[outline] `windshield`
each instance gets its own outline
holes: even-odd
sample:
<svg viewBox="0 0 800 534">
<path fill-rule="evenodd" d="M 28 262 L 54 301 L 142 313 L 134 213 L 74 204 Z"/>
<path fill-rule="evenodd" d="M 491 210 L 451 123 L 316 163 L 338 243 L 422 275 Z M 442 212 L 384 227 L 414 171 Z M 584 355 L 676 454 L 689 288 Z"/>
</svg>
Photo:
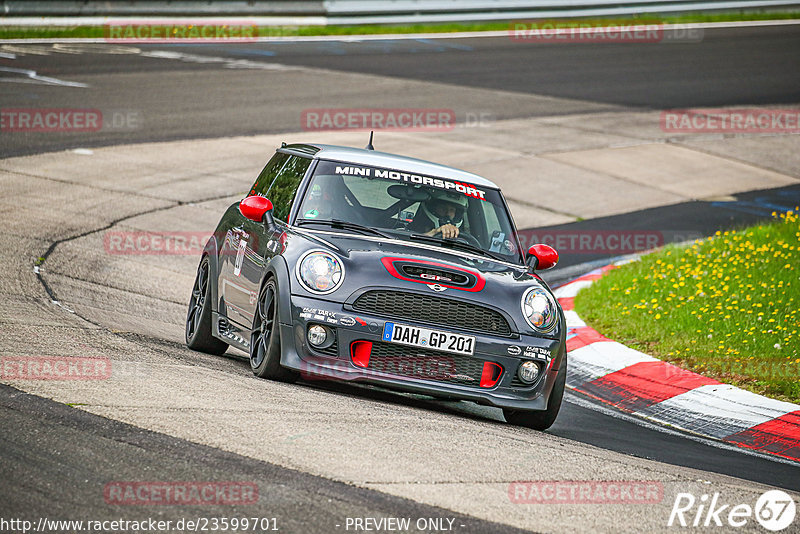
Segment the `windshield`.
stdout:
<svg viewBox="0 0 800 534">
<path fill-rule="evenodd" d="M 441 177 L 420 175 L 388 169 L 337 162 L 320 161 L 305 194 L 297 215 L 296 224 L 311 227 L 333 226 L 338 229 L 359 230 L 354 225 L 363 226 L 362 234 L 372 233 L 393 238 L 450 246 L 514 263 L 523 262 L 511 221 L 499 190 L 483 188 Z"/>
</svg>

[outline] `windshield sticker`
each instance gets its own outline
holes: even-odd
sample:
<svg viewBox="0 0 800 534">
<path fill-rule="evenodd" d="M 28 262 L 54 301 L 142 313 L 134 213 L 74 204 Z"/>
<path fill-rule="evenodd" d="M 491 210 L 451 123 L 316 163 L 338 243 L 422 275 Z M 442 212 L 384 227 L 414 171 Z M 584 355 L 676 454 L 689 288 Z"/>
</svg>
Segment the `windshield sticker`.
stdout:
<svg viewBox="0 0 800 534">
<path fill-rule="evenodd" d="M 335 168 L 335 174 L 355 176 L 361 176 L 388 179 L 438 188 L 445 190 L 454 190 L 467 196 L 483 200 L 485 200 L 485 191 L 478 189 L 471 185 L 455 181 L 449 181 L 443 179 L 409 173 L 369 167 L 347 166 L 337 166 Z"/>
<path fill-rule="evenodd" d="M 501 247 L 504 243 L 505 234 L 499 231 L 495 231 L 492 236 L 491 246 L 489 250 L 493 252 L 499 252 Z"/>
<path fill-rule="evenodd" d="M 313 219 L 319 216 L 319 211 L 315 209 L 313 209 L 308 211 L 304 214 L 304 218 L 309 219 Z"/>
</svg>

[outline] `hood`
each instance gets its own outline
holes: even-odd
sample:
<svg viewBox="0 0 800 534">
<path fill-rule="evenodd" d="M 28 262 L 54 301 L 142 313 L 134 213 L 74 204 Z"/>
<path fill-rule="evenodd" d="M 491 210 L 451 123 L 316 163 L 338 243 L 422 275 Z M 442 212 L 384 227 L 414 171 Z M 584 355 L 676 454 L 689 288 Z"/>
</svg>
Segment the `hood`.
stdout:
<svg viewBox="0 0 800 534">
<path fill-rule="evenodd" d="M 509 276 L 523 280 L 540 280 L 539 276 L 528 273 L 526 266 L 503 262 L 458 248 L 449 248 L 430 243 L 414 241 L 383 239 L 356 235 L 347 235 L 322 232 L 308 232 L 304 229 L 297 237 L 308 242 L 308 246 L 318 245 L 339 255 L 344 259 L 354 260 L 389 256 L 406 257 L 445 263 L 457 268 L 469 269 L 490 276 L 498 275 Z"/>
<path fill-rule="evenodd" d="M 290 265 L 294 265 L 304 253 L 310 250 L 326 250 L 338 256 L 344 264 L 346 273 L 341 287 L 321 298 L 332 301 L 346 302 L 369 288 L 408 291 L 473 302 L 502 311 L 516 326 L 516 332 L 531 333 L 521 312 L 521 299 L 526 290 L 534 285 L 549 289 L 547 284 L 536 275 L 528 272 L 525 266 L 508 264 L 466 253 L 458 249 L 448 249 L 432 244 L 390 240 L 365 239 L 360 236 L 333 235 L 329 232 L 291 232 L 284 255 Z M 307 293 L 300 284 L 292 284 L 292 293 L 318 297 Z M 548 337 L 559 335 L 558 328 Z"/>
</svg>

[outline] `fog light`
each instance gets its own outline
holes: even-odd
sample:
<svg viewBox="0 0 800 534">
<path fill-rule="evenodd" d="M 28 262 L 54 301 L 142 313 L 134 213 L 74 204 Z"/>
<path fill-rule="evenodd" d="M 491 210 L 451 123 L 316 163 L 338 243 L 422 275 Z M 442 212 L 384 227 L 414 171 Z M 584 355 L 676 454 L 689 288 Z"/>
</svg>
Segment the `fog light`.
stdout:
<svg viewBox="0 0 800 534">
<path fill-rule="evenodd" d="M 536 381 L 540 372 L 540 368 L 538 363 L 531 361 L 525 361 L 519 368 L 518 372 L 518 376 L 522 382 L 530 384 Z"/>
<path fill-rule="evenodd" d="M 310 344 L 316 347 L 319 347 L 325 343 L 327 339 L 327 333 L 325 328 L 319 325 L 311 325 L 308 330 L 307 337 Z"/>
</svg>

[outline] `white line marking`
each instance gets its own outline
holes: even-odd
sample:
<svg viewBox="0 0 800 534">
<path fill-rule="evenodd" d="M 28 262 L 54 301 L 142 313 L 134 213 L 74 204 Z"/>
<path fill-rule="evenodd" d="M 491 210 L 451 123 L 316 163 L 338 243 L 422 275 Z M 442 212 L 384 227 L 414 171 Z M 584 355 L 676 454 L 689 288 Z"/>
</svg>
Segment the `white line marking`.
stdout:
<svg viewBox="0 0 800 534">
<path fill-rule="evenodd" d="M 567 325 L 567 328 L 572 328 L 587 327 L 586 323 L 582 320 L 574 310 L 564 310 L 564 313 Z"/>
<path fill-rule="evenodd" d="M 569 371 L 567 379 L 569 384 L 578 386 L 605 376 L 638 363 L 660 361 L 655 358 L 614 341 L 600 341 L 569 351 L 569 356 L 571 363 L 568 367 Z"/>
<path fill-rule="evenodd" d="M 569 283 L 559 287 L 553 292 L 555 297 L 558 299 L 567 298 L 574 298 L 581 289 L 588 287 L 593 284 L 594 280 L 581 280 Z"/>
<path fill-rule="evenodd" d="M 327 17 L 319 16 L 218 16 L 175 16 L 163 15 L 159 16 L 86 16 L 62 17 L 7 17 L 0 19 L 0 27 L 7 26 L 26 26 L 41 27 L 52 26 L 56 27 L 75 26 L 100 26 L 111 25 L 156 23 L 189 24 L 218 23 L 223 22 L 229 25 L 246 25 L 255 24 L 261 26 L 294 26 L 327 25 Z"/>
<path fill-rule="evenodd" d="M 52 303 L 58 306 L 63 309 L 69 313 L 73 314 L 76 312 L 70 308 L 66 305 L 56 300 L 51 300 Z"/>
<path fill-rule="evenodd" d="M 711 437 L 720 439 L 754 427 L 797 410 L 797 405 L 764 397 L 728 384 L 712 384 L 701 386 L 657 403 L 640 410 L 636 414 L 650 419 Z"/>
<path fill-rule="evenodd" d="M 297 67 L 276 63 L 258 62 L 240 59 L 190 54 L 179 52 L 159 50 L 141 52 L 140 56 L 159 59 L 164 59 L 177 60 L 190 63 L 208 64 L 215 63 L 221 64 L 227 68 L 261 69 L 264 70 L 303 70 L 305 67 Z"/>
<path fill-rule="evenodd" d="M 83 83 L 66 81 L 50 77 L 38 75 L 36 71 L 25 69 L 19 69 L 0 66 L 0 71 L 23 75 L 26 78 L 10 78 L 0 77 L 0 82 L 27 83 L 40 83 L 46 85 L 55 85 L 69 87 L 85 88 L 89 86 Z"/>
<path fill-rule="evenodd" d="M 54 47 L 43 46 L 40 44 L 27 44 L 21 46 L 13 44 L 3 44 L 1 49 L 8 53 L 12 53 L 22 55 L 38 55 L 47 56 L 51 54 Z M 0 40 L 0 42 L 8 42 L 6 41 Z"/>
<path fill-rule="evenodd" d="M 796 467 L 798 463 L 787 459 L 746 448 L 741 448 L 727 443 L 672 429 L 662 424 L 657 424 L 642 418 L 623 413 L 590 401 L 568 390 L 565 394 L 565 401 L 580 407 L 598 412 L 604 415 L 626 421 L 641 427 L 690 440 L 717 448 L 740 453 Z"/>
</svg>

